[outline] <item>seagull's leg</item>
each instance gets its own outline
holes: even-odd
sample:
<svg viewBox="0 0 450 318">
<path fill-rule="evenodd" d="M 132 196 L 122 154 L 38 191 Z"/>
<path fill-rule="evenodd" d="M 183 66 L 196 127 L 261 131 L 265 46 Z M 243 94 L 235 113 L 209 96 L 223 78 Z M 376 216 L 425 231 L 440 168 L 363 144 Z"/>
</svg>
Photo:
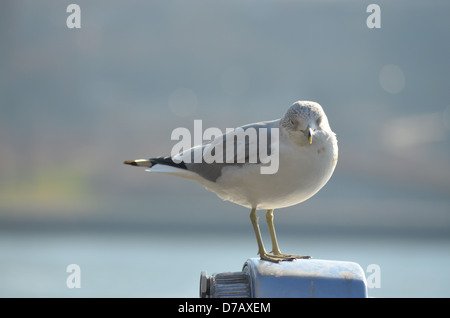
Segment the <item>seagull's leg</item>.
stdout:
<svg viewBox="0 0 450 318">
<path fill-rule="evenodd" d="M 250 215 L 250 217 L 253 227 L 257 241 L 258 247 L 258 253 L 263 261 L 264 260 L 265 260 L 273 262 L 278 262 L 282 260 L 284 260 L 283 259 L 274 255 L 268 254 L 265 250 L 258 222 L 259 217 L 258 216 L 256 212 L 256 208 L 252 208 Z"/>
<path fill-rule="evenodd" d="M 273 213 L 273 209 L 269 209 L 266 213 L 266 219 L 270 233 L 272 244 L 272 250 L 271 252 L 276 255 L 282 254 L 280 250 L 279 251 L 279 246 L 278 246 L 276 234 L 273 221 L 274 218 Z"/>
<path fill-rule="evenodd" d="M 273 209 L 269 209 L 266 213 L 266 219 L 270 233 L 272 244 L 272 253 L 273 253 L 275 257 L 279 258 L 281 260 L 287 260 L 285 261 L 293 260 L 298 258 L 307 259 L 311 258 L 310 256 L 296 255 L 284 254 L 280 251 L 277 240 L 274 224 L 273 220 L 274 218 L 273 213 Z"/>
<path fill-rule="evenodd" d="M 267 254 L 265 250 L 258 222 L 259 217 L 258 216 L 256 213 L 256 209 L 254 208 L 252 208 L 250 215 L 250 217 L 253 227 L 256 236 L 258 247 L 258 254 L 261 255 Z"/>
</svg>

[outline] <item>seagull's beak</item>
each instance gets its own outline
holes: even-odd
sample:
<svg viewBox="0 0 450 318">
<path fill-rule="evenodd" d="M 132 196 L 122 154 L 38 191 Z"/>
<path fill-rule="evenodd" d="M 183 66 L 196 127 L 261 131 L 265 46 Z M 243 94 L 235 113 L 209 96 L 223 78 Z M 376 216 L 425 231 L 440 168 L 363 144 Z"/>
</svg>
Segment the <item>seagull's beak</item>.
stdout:
<svg viewBox="0 0 450 318">
<path fill-rule="evenodd" d="M 310 128 L 308 128 L 308 136 L 309 144 L 312 144 L 312 129 Z"/>
</svg>

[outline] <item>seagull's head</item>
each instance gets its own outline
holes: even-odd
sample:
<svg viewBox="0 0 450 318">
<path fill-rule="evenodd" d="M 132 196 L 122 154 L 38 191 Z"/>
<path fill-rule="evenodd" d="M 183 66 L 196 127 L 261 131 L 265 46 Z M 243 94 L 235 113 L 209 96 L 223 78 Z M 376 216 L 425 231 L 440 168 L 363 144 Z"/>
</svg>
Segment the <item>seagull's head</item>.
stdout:
<svg viewBox="0 0 450 318">
<path fill-rule="evenodd" d="M 290 137 L 301 146 L 314 143 L 314 137 L 318 132 L 325 131 L 331 134 L 331 129 L 329 125 L 327 117 L 320 104 L 309 101 L 297 101 L 290 107 L 284 116 L 280 121 L 280 125 Z"/>
</svg>

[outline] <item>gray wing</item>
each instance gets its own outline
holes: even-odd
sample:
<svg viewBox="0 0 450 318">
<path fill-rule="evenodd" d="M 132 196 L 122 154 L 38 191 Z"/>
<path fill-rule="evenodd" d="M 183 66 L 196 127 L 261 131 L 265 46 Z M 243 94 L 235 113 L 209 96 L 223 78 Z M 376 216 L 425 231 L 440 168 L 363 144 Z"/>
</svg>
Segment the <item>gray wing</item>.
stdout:
<svg viewBox="0 0 450 318">
<path fill-rule="evenodd" d="M 190 163 L 183 160 L 187 170 L 194 172 L 208 180 L 214 182 L 221 176 L 223 168 L 227 166 L 241 166 L 245 164 L 257 164 L 261 163 L 261 159 L 260 154 L 271 155 L 272 128 L 279 128 L 279 119 L 277 120 L 269 121 L 250 124 L 237 128 L 232 132 L 218 136 L 213 140 L 202 145 L 190 149 L 183 154 L 183 156 L 190 156 Z M 198 156 L 200 147 L 203 155 L 200 162 Z M 266 149 L 259 149 L 260 143 L 266 145 Z M 194 149 L 197 149 L 197 154 L 194 153 Z"/>
</svg>

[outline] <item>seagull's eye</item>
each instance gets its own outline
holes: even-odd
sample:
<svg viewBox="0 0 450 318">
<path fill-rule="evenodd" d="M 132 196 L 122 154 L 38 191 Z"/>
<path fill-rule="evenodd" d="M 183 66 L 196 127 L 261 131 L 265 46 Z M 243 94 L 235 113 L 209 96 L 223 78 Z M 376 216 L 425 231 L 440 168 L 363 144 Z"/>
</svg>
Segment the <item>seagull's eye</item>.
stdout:
<svg viewBox="0 0 450 318">
<path fill-rule="evenodd" d="M 289 120 L 291 125 L 295 126 L 295 124 L 293 120 L 291 119 Z"/>
</svg>

